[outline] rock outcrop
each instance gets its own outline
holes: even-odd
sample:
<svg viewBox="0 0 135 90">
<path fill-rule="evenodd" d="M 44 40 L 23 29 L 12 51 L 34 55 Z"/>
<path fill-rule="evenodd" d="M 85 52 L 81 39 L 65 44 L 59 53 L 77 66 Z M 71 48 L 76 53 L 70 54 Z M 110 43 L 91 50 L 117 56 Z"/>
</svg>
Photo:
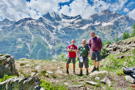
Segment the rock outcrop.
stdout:
<svg viewBox="0 0 135 90">
<path fill-rule="evenodd" d="M 9 55 L 0 55 L 0 77 L 3 77 L 5 75 L 18 75 L 17 71 L 15 67 L 15 62 L 13 57 Z"/>
<path fill-rule="evenodd" d="M 34 76 L 33 77 L 23 78 L 25 77 L 12 78 L 0 83 L 0 90 L 40 90 L 40 85 L 39 87 L 40 82 L 39 78 Z"/>
<path fill-rule="evenodd" d="M 105 48 L 107 49 L 109 53 L 124 53 L 129 51 L 135 49 L 135 37 L 125 40 L 120 41 L 112 44 L 107 45 Z"/>
<path fill-rule="evenodd" d="M 29 77 L 25 78 L 27 77 L 16 77 L 5 80 L 7 81 L 0 82 L 0 90 L 40 90 L 40 85 L 39 87 L 40 81 L 40 79 L 39 78 L 35 76 L 33 76 Z M 9 55 L 0 55 L 0 78 L 3 78 L 4 75 L 10 75 L 8 76 L 13 75 L 19 76 L 18 75 L 18 73 L 15 67 L 15 61 L 13 57 Z"/>
</svg>

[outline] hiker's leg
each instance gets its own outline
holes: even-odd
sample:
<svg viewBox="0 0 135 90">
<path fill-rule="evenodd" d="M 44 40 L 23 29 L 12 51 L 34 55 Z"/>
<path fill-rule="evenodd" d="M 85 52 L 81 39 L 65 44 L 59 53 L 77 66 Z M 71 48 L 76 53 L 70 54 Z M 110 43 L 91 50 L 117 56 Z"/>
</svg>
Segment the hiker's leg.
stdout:
<svg viewBox="0 0 135 90">
<path fill-rule="evenodd" d="M 92 53 L 91 59 L 93 60 L 93 64 L 94 66 L 91 72 L 94 72 L 96 69 L 96 55 L 94 50 Z"/>
<path fill-rule="evenodd" d="M 75 64 L 73 64 L 73 73 L 75 73 Z"/>
<path fill-rule="evenodd" d="M 90 69 L 86 68 L 86 75 L 89 75 L 89 70 Z"/>
<path fill-rule="evenodd" d="M 93 64 L 95 68 L 97 64 L 96 65 L 96 60 L 93 60 Z"/>
<path fill-rule="evenodd" d="M 69 74 L 69 64 L 66 64 L 66 73 Z"/>
<path fill-rule="evenodd" d="M 82 76 L 83 74 L 83 62 L 78 61 L 80 62 L 79 63 L 80 72 L 79 76 Z"/>
<path fill-rule="evenodd" d="M 100 53 L 98 50 L 96 53 L 97 62 L 96 60 L 96 70 L 99 71 L 100 62 L 101 58 Z"/>
<path fill-rule="evenodd" d="M 99 71 L 99 67 L 100 63 L 98 60 L 96 63 L 96 70 Z"/>
<path fill-rule="evenodd" d="M 94 50 L 92 53 L 91 60 L 93 60 L 93 65 L 96 66 L 96 54 Z"/>
<path fill-rule="evenodd" d="M 82 76 L 83 74 L 83 70 L 84 69 L 80 68 L 80 74 L 78 75 Z"/>
<path fill-rule="evenodd" d="M 91 72 L 94 72 L 96 69 L 96 60 L 93 60 L 93 64 L 94 66 Z"/>
<path fill-rule="evenodd" d="M 71 62 L 71 58 L 68 58 L 66 65 L 66 73 L 69 74 L 69 63 Z"/>
<path fill-rule="evenodd" d="M 75 68 L 76 58 L 72 58 L 73 66 L 73 72 L 75 75 Z"/>
<path fill-rule="evenodd" d="M 85 57 L 84 59 L 84 63 L 86 70 L 86 75 L 90 74 L 89 73 L 89 69 L 88 71 L 89 66 L 89 62 L 88 57 Z"/>
<path fill-rule="evenodd" d="M 99 68 L 100 62 L 98 61 L 96 61 L 96 68 Z"/>
</svg>

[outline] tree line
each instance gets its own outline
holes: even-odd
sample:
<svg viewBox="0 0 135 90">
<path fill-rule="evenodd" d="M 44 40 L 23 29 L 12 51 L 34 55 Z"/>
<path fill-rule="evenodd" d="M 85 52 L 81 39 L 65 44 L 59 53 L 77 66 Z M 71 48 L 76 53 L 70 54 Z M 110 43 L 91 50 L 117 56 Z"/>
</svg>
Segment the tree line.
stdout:
<svg viewBox="0 0 135 90">
<path fill-rule="evenodd" d="M 123 40 L 127 39 L 131 37 L 134 37 L 135 35 L 135 23 L 132 27 L 132 29 L 133 29 L 131 33 L 127 32 L 124 32 L 122 38 Z"/>
</svg>

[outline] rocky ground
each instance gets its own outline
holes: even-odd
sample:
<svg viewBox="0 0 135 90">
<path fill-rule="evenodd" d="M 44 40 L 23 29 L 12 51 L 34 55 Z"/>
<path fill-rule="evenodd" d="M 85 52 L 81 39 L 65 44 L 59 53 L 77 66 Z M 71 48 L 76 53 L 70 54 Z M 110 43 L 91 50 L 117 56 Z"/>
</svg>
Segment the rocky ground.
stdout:
<svg viewBox="0 0 135 90">
<path fill-rule="evenodd" d="M 130 86 L 130 85 L 124 78 L 124 76 L 120 76 L 115 73 L 116 72 L 111 72 L 106 70 L 102 70 L 102 69 L 98 72 L 94 72 L 89 74 L 88 76 L 86 75 L 85 74 L 85 69 L 84 71 L 84 75 L 82 76 L 74 75 L 72 72 L 72 63 L 70 66 L 70 73 L 68 76 L 65 72 L 65 62 L 59 61 L 51 61 L 33 60 L 23 60 L 25 59 L 16 61 L 16 67 L 18 70 L 20 75 L 25 76 L 31 76 L 35 74 L 37 74 L 42 80 L 46 80 L 53 83 L 54 84 L 63 85 L 69 88 L 69 90 L 102 90 L 100 89 L 105 90 L 112 89 L 121 90 L 121 88 L 125 88 L 125 90 L 129 90 Z M 78 63 L 75 65 L 77 66 L 76 70 L 76 74 L 79 74 Z M 92 67 L 92 65 L 90 68 L 90 72 Z"/>
</svg>

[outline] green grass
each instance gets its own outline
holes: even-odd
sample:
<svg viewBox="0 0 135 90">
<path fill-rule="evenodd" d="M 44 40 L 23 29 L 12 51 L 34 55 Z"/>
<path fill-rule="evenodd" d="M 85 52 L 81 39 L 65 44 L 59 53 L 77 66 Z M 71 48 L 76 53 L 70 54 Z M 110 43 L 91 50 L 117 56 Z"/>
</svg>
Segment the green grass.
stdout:
<svg viewBox="0 0 135 90">
<path fill-rule="evenodd" d="M 67 90 L 67 88 L 63 85 L 55 85 L 51 83 L 44 80 L 41 80 L 41 82 L 40 86 L 44 88 L 46 90 Z"/>
<path fill-rule="evenodd" d="M 105 59 L 102 63 L 103 65 L 102 69 L 105 70 L 115 72 L 119 75 L 123 75 L 122 70 L 123 67 L 134 67 L 135 65 L 134 61 L 135 63 L 135 55 L 134 57 L 135 53 L 135 50 L 130 51 L 132 52 L 123 53 L 115 55 L 116 54 L 111 54 L 107 57 Z M 122 55 L 128 55 L 123 58 L 119 59 L 118 57 Z"/>
<path fill-rule="evenodd" d="M 4 75 L 4 77 L 2 78 L 0 78 L 0 82 L 2 82 L 8 79 L 15 77 L 15 76 Z"/>
</svg>

